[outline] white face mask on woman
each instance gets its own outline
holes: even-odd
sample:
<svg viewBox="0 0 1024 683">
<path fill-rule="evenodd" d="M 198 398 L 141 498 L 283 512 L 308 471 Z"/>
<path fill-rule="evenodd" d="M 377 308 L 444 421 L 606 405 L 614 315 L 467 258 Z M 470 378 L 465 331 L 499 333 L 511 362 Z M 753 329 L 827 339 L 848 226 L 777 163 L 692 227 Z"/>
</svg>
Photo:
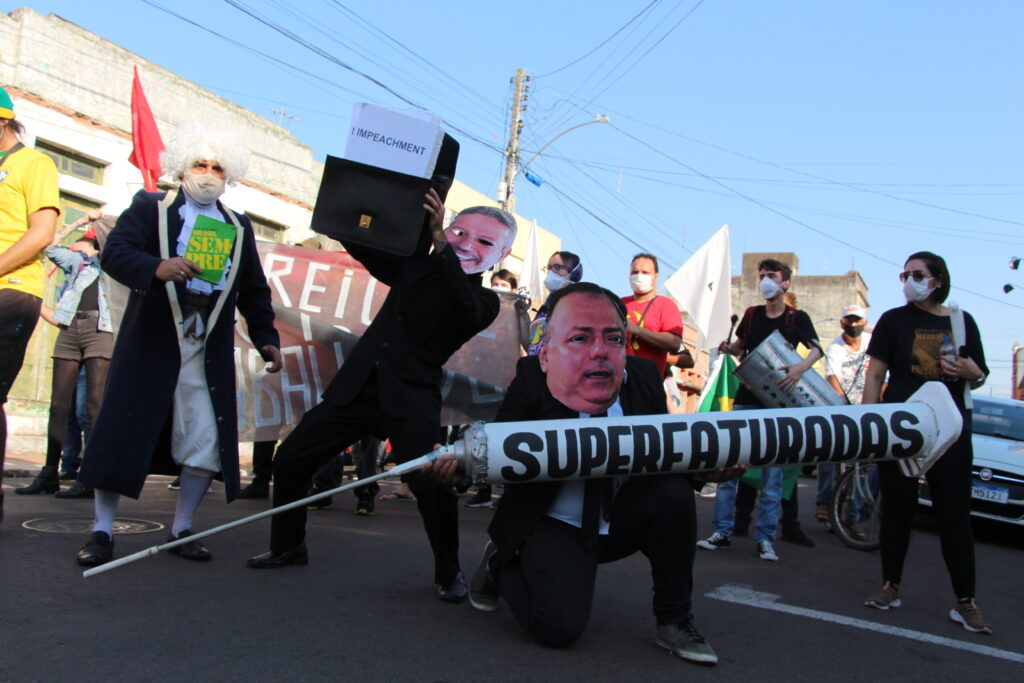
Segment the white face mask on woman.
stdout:
<svg viewBox="0 0 1024 683">
<path fill-rule="evenodd" d="M 923 278 L 920 282 L 916 281 L 912 278 L 908 278 L 903 286 L 903 293 L 908 303 L 921 302 L 928 298 L 934 289 L 928 286 L 929 278 Z"/>
<path fill-rule="evenodd" d="M 774 299 L 781 290 L 781 286 L 769 277 L 766 276 L 761 278 L 759 285 L 760 292 L 763 298 L 767 300 Z"/>
<path fill-rule="evenodd" d="M 511 292 L 512 290 L 510 286 L 506 284 L 494 284 L 490 286 L 492 290 L 498 292 Z"/>
<path fill-rule="evenodd" d="M 219 198 L 225 192 L 225 180 L 208 173 L 197 174 L 188 171 L 182 176 L 181 185 L 185 192 L 197 203 L 204 206 L 211 204 Z"/>
<path fill-rule="evenodd" d="M 567 276 L 563 276 L 552 270 L 549 270 L 544 281 L 544 287 L 550 292 L 554 292 L 562 289 L 568 285 L 570 281 Z"/>
</svg>

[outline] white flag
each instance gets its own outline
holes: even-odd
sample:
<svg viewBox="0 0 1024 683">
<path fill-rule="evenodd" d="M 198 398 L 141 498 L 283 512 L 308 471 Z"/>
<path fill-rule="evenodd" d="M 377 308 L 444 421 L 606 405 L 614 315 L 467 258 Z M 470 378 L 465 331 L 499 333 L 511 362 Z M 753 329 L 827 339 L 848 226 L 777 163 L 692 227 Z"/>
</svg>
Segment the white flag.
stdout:
<svg viewBox="0 0 1024 683">
<path fill-rule="evenodd" d="M 731 281 L 730 248 L 728 225 L 724 225 L 681 266 L 665 283 L 666 292 L 692 317 L 699 332 L 697 347 L 698 352 L 716 346 L 727 337 L 731 323 Z"/>
<path fill-rule="evenodd" d="M 537 222 L 533 220 L 528 240 L 522 271 L 519 278 L 519 287 L 528 291 L 532 301 L 543 296 L 542 288 L 544 277 L 541 271 L 541 264 L 539 256 L 539 243 Z"/>
</svg>

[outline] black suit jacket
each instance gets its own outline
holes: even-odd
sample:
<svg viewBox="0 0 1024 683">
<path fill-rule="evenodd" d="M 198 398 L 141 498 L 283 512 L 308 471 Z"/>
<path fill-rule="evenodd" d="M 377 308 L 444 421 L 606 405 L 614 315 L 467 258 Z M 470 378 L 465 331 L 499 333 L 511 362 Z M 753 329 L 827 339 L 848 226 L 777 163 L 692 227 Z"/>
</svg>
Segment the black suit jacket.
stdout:
<svg viewBox="0 0 1024 683">
<path fill-rule="evenodd" d="M 345 405 L 356 397 L 374 370 L 382 409 L 388 416 L 439 421 L 441 403 L 442 365 L 466 342 L 493 322 L 500 310 L 500 300 L 494 292 L 482 286 L 482 275 L 466 275 L 450 244 L 435 253 L 425 254 L 429 242 L 425 242 L 413 257 L 403 258 L 353 244 L 344 244 L 350 254 L 366 267 L 374 278 L 391 287 L 383 305 L 324 393 L 323 398 L 336 405 Z"/>
<path fill-rule="evenodd" d="M 507 485 L 489 529 L 489 534 L 497 547 L 500 559 L 504 561 L 517 551 L 549 509 L 563 484 L 561 481 Z M 516 373 L 496 418 L 497 422 L 578 418 L 579 413 L 568 408 L 553 397 L 547 386 L 545 373 L 541 369 L 538 356 L 520 358 Z M 624 415 L 663 414 L 667 412 L 666 395 L 655 364 L 649 359 L 628 355 L 626 366 L 626 376 L 620 391 L 620 400 Z"/>
</svg>

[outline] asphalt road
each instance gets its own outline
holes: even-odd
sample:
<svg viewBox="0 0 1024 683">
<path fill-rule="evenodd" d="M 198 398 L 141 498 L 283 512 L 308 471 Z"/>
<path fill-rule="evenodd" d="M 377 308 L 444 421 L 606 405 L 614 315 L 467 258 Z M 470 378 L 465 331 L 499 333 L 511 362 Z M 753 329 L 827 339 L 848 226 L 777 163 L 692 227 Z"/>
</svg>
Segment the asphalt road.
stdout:
<svg viewBox="0 0 1024 683">
<path fill-rule="evenodd" d="M 683 677 L 736 681 L 795 680 L 1021 680 L 1024 675 L 1024 591 L 1021 574 L 1024 533 L 989 525 L 977 525 L 978 599 L 995 635 L 972 635 L 947 619 L 953 599 L 933 528 L 926 522 L 915 530 L 902 591 L 904 607 L 885 613 L 863 607 L 863 599 L 880 585 L 878 555 L 849 549 L 810 521 L 804 525 L 818 546 L 812 549 L 778 543 L 781 562 L 772 565 L 755 557 L 753 539 L 735 539 L 732 549 L 697 552 L 693 608 L 699 628 L 719 653 L 720 665 L 709 668 L 683 662 L 654 645 L 648 565 L 640 555 L 601 568 L 589 630 L 570 650 L 552 650 L 532 644 L 505 607 L 492 615 L 438 601 L 433 592 L 429 551 L 414 503 L 380 501 L 376 517 L 351 515 L 354 498 L 344 497 L 333 509 L 310 513 L 310 565 L 266 572 L 246 569 L 244 559 L 266 549 L 269 525 L 265 520 L 207 540 L 214 561 L 196 564 L 165 553 L 86 581 L 73 556 L 88 534 L 39 532 L 22 527 L 27 520 L 64 518 L 88 524 L 92 501 L 16 496 L 11 489 L 28 479 L 7 479 L 6 517 L 0 528 L 0 681 L 238 681 L 409 680 L 424 681 L 525 680 L 673 680 Z M 176 494 L 166 488 L 167 478 L 152 476 L 140 501 L 124 500 L 118 516 L 169 524 Z M 223 502 L 223 488 L 216 484 L 199 511 L 197 528 L 207 528 L 265 509 L 266 501 Z M 490 510 L 462 509 L 462 563 L 468 574 L 476 567 Z M 116 555 L 122 556 L 164 540 L 167 529 L 117 537 Z M 711 499 L 698 500 L 700 534 L 710 533 Z M 814 480 L 800 480 L 804 517 L 813 509 Z"/>
</svg>

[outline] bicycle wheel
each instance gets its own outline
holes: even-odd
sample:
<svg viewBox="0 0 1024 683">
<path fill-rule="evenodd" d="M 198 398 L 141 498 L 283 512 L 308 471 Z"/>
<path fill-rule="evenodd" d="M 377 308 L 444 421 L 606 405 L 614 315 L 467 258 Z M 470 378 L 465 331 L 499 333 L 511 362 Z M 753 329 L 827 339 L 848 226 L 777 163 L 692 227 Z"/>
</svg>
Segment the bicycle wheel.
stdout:
<svg viewBox="0 0 1024 683">
<path fill-rule="evenodd" d="M 866 466 L 858 464 L 846 471 L 836 484 L 830 509 L 830 520 L 836 534 L 846 545 L 859 550 L 869 551 L 877 549 L 880 545 L 880 496 L 877 483 L 877 469 L 873 466 Z"/>
</svg>

